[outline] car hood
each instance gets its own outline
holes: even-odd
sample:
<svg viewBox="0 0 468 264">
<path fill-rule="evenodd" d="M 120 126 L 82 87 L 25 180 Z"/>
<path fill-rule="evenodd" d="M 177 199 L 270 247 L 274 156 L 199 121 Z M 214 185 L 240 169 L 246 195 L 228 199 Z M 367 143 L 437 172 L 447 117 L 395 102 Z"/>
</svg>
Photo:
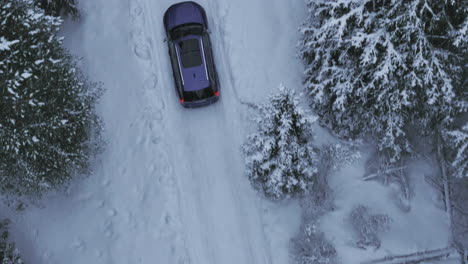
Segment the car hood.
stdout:
<svg viewBox="0 0 468 264">
<path fill-rule="evenodd" d="M 197 23 L 205 25 L 203 13 L 203 9 L 197 4 L 193 2 L 185 2 L 173 5 L 166 11 L 164 18 L 165 20 L 166 30 L 172 30 L 173 28 L 183 24 L 192 23 Z"/>
</svg>

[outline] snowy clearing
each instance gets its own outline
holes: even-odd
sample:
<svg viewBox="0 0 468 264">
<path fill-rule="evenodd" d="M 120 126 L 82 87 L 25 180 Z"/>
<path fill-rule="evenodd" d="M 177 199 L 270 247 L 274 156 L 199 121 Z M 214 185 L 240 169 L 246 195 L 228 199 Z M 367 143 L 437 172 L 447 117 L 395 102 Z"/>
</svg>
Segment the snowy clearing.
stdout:
<svg viewBox="0 0 468 264">
<path fill-rule="evenodd" d="M 362 180 L 364 173 L 362 164 L 369 155 L 366 155 L 353 166 L 346 166 L 331 177 L 330 183 L 335 193 L 335 210 L 327 214 L 320 219 L 322 229 L 335 246 L 341 259 L 350 264 L 373 260 L 390 255 L 402 255 L 420 251 L 437 249 L 446 247 L 449 243 L 449 231 L 448 220 L 444 211 L 439 207 L 441 201 L 437 202 L 437 194 L 424 180 L 424 173 L 430 173 L 428 166 L 421 162 L 416 162 L 409 168 L 410 184 L 414 190 L 411 200 L 411 209 L 408 213 L 403 211 L 397 206 L 396 195 L 398 187 L 391 184 L 387 187 L 376 181 L 366 181 Z M 349 222 L 349 212 L 358 205 L 366 205 L 375 213 L 385 213 L 391 217 L 390 229 L 381 236 L 382 243 L 379 249 L 375 250 L 370 249 L 364 250 L 357 248 L 353 243 L 353 235 Z"/>
</svg>

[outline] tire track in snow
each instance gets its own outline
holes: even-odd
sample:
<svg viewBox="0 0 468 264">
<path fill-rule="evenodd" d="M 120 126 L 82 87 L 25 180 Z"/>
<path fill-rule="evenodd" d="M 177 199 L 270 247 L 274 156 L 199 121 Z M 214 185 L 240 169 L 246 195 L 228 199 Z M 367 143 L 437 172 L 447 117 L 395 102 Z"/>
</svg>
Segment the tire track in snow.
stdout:
<svg viewBox="0 0 468 264">
<path fill-rule="evenodd" d="M 148 114 L 144 119 L 153 120 L 152 130 L 159 135 L 163 135 L 164 123 L 164 113 L 166 104 L 163 96 L 161 96 L 163 92 L 158 84 L 158 79 L 157 70 L 154 64 L 156 60 L 152 47 L 156 46 L 160 43 L 155 44 L 153 36 L 148 35 L 152 30 L 148 25 L 151 21 L 147 15 L 147 7 L 144 2 L 137 0 L 129 0 L 132 26 L 131 38 L 135 55 L 140 59 L 146 80 L 144 81 L 143 92 L 147 105 L 145 108 Z M 160 171 L 157 181 L 165 192 L 166 199 L 163 212 L 158 224 L 157 238 L 166 244 L 169 239 L 171 255 L 179 264 L 191 264 L 191 259 L 185 245 L 185 236 L 183 232 L 183 225 L 180 219 L 179 191 L 175 180 L 174 179 L 174 174 L 170 160 L 165 150 L 169 147 L 161 141 L 153 147 L 158 148 L 159 153 L 156 157 Z M 154 179 L 148 179 L 148 181 L 154 181 Z"/>
<path fill-rule="evenodd" d="M 179 155 L 183 155 L 188 159 L 183 161 L 178 159 L 178 169 L 177 179 L 184 195 L 183 203 L 184 217 L 193 219 L 187 228 L 191 243 L 192 256 L 197 256 L 198 263 L 226 263 L 233 260 L 237 263 L 270 263 L 270 256 L 268 248 L 264 248 L 265 243 L 254 239 L 250 233 L 262 232 L 262 222 L 247 215 L 256 213 L 243 208 L 250 207 L 251 198 L 256 199 L 255 195 L 245 197 L 245 187 L 250 191 L 250 186 L 239 186 L 240 182 L 245 180 L 239 170 L 243 166 L 239 159 L 239 139 L 232 130 L 240 127 L 239 120 L 238 104 L 233 96 L 235 92 L 234 79 L 228 61 L 221 60 L 223 67 L 219 69 L 220 78 L 229 77 L 230 82 L 222 82 L 224 96 L 219 103 L 203 109 L 186 110 L 182 109 L 177 105 L 172 111 L 179 113 L 173 124 L 174 130 L 180 130 L 171 141 L 177 145 L 178 141 L 183 140 L 185 145 L 179 147 Z M 213 11 L 212 2 L 202 4 L 208 11 L 210 19 L 210 25 L 219 25 L 225 22 L 218 18 L 218 10 Z M 234 226 L 226 226 L 227 230 L 215 229 L 221 225 L 215 221 L 228 220 L 224 217 L 216 215 L 227 213 L 235 219 L 230 221 Z M 215 59 L 228 58 L 227 50 L 216 50 L 218 43 L 214 43 L 215 48 Z M 233 252 L 240 253 L 233 256 L 222 243 L 232 242 Z M 157 12 L 153 19 L 153 25 L 160 25 Z M 217 32 L 224 29 L 220 26 L 215 28 Z M 206 133 L 214 133 L 213 137 L 206 136 Z M 166 48 L 158 54 L 165 55 Z M 164 11 L 168 6 L 158 7 Z M 219 166 L 215 170 L 210 166 Z M 222 33 L 213 32 L 214 36 Z M 228 211 L 221 207 L 229 207 Z M 229 10 L 224 10 L 226 16 Z M 156 10 L 155 6 L 149 10 Z M 202 246 L 196 244 L 202 242 Z"/>
<path fill-rule="evenodd" d="M 241 100 L 237 94 L 234 76 L 231 70 L 228 51 L 225 44 L 226 38 L 226 32 L 224 27 L 226 22 L 226 18 L 229 13 L 229 2 L 227 7 L 222 10 L 219 6 L 219 2 L 217 0 L 208 6 L 212 18 L 209 22 L 212 28 L 212 37 L 216 44 L 214 48 L 218 55 L 215 58 L 219 65 L 217 70 L 221 73 L 219 78 L 228 79 L 228 82 L 223 82 L 223 86 L 228 96 L 234 95 L 233 100 L 224 103 L 223 107 L 227 109 L 237 109 Z M 224 174 L 229 175 L 228 179 L 232 188 L 230 190 L 235 206 L 235 210 L 238 215 L 242 215 L 245 213 L 241 201 L 243 194 L 239 185 L 239 180 L 233 180 L 244 176 L 241 174 L 237 175 L 232 173 L 229 166 L 224 166 Z M 249 235 L 250 232 L 246 232 L 246 236 L 242 236 L 245 244 L 244 249 L 248 254 L 250 259 L 253 263 L 257 263 L 254 251 L 258 252 L 261 251 L 263 256 L 263 261 L 260 263 L 272 263 L 269 260 L 269 254 L 265 254 L 264 249 L 255 247 L 252 243 L 251 238 Z M 222 111 L 224 118 L 221 119 L 222 124 L 218 125 L 220 131 L 223 128 L 240 128 L 239 120 L 240 114 L 236 111 L 232 113 L 236 115 L 235 123 L 228 124 L 226 120 L 230 120 L 231 116 L 224 109 Z M 238 159 L 237 155 L 240 151 L 240 146 L 236 145 L 239 149 L 228 149 L 226 145 L 223 152 L 228 155 L 225 159 L 227 164 Z M 251 224 L 246 222 L 247 218 L 241 218 L 237 224 L 240 231 L 246 228 Z M 241 133 L 240 129 L 236 132 L 230 131 L 229 139 L 239 137 Z M 240 144 L 239 139 L 232 141 Z M 242 161 L 236 163 L 242 165 Z"/>
<path fill-rule="evenodd" d="M 238 103 L 248 106 L 254 105 L 254 104 L 245 99 L 241 98 L 236 89 L 235 90 L 236 84 L 235 78 L 233 73 L 230 69 L 231 62 L 230 61 L 228 42 L 227 36 L 227 32 L 225 27 L 230 8 L 232 1 L 228 1 L 224 3 L 227 7 L 221 8 L 218 1 L 213 1 L 213 4 L 208 5 L 210 10 L 210 14 L 216 15 L 217 23 L 214 23 L 213 19 L 208 18 L 211 29 L 213 27 L 217 30 L 212 30 L 213 34 L 219 42 L 220 46 L 215 45 L 214 49 L 218 48 L 219 54 L 223 55 L 222 59 L 218 59 L 218 61 L 221 61 L 224 69 L 224 77 L 228 80 L 230 85 L 228 86 L 233 94 Z M 236 39 L 235 41 L 239 41 L 245 47 L 244 37 L 240 39 Z"/>
<path fill-rule="evenodd" d="M 172 118 L 164 122 L 166 144 L 163 149 L 171 149 L 169 166 L 173 171 L 169 179 L 173 184 L 172 194 L 176 194 L 177 198 L 173 200 L 173 204 L 178 204 L 172 212 L 177 215 L 179 224 L 171 231 L 179 240 L 178 244 L 188 262 L 205 264 L 234 263 L 252 264 L 271 263 L 270 253 L 263 232 L 263 224 L 251 204 L 256 195 L 245 195 L 244 189 L 250 190 L 250 186 L 241 186 L 241 182 L 246 180 L 239 170 L 242 166 L 238 147 L 240 140 L 236 134 L 240 129 L 237 96 L 233 74 L 229 70 L 228 51 L 224 45 L 220 49 L 216 47 L 220 43 L 214 43 L 215 49 L 215 58 L 221 67 L 218 69 L 221 76 L 224 96 L 219 103 L 204 109 L 186 110 L 177 105 L 169 63 L 166 44 L 159 41 L 165 37 L 162 22 L 163 13 L 174 1 L 141 1 L 133 2 L 139 4 L 133 17 L 142 20 L 134 25 L 139 34 L 139 39 L 149 44 L 137 44 L 136 54 L 141 54 L 145 71 L 149 72 L 148 76 L 159 77 L 159 82 L 165 85 L 163 90 L 145 92 L 145 96 L 151 100 L 148 104 L 151 111 L 158 108 L 157 104 L 162 100 L 171 103 L 161 112 Z M 222 24 L 228 13 L 227 9 L 223 9 L 224 15 L 219 15 L 217 3 L 202 3 L 209 13 L 210 24 L 215 30 L 213 36 L 225 43 Z M 217 133 L 213 137 L 205 133 Z M 150 16 L 146 15 L 145 11 L 152 12 Z M 224 142 L 232 138 L 231 144 Z M 148 51 L 145 47 L 154 47 Z"/>
<path fill-rule="evenodd" d="M 231 63 L 230 59 L 228 31 L 225 28 L 230 9 L 233 2 L 229 1 L 214 1 L 212 5 L 209 4 L 210 12 L 217 21 L 217 23 L 210 22 L 210 25 L 214 26 L 213 35 L 214 39 L 218 40 L 216 48 L 221 56 L 215 57 L 218 61 L 217 65 L 221 65 L 220 69 L 223 73 L 222 76 L 227 78 L 228 82 L 224 82 L 224 87 L 228 88 L 229 92 L 233 95 L 235 100 L 231 101 L 231 109 L 237 109 L 242 105 L 251 105 L 251 103 L 241 98 L 236 89 L 236 83 L 234 75 L 231 69 Z M 261 227 L 261 244 L 265 247 L 260 249 L 253 246 L 251 239 L 247 238 L 249 252 L 252 258 L 250 259 L 255 259 L 254 255 L 259 255 L 261 263 L 272 263 L 270 243 L 269 243 L 264 231 L 265 224 L 263 220 L 263 205 L 258 197 L 254 195 L 255 202 L 261 202 L 256 206 L 262 210 L 258 220 Z M 241 194 L 241 180 L 234 181 L 233 177 L 229 177 L 231 184 L 234 187 L 231 189 L 232 195 L 235 199 L 236 210 L 239 214 L 243 214 L 243 208 L 241 200 L 247 203 L 252 201 L 247 201 L 246 197 Z M 231 132 L 231 136 L 238 137 L 235 141 L 241 144 L 242 140 L 242 130 L 238 129 L 237 132 Z M 234 128 L 240 128 L 242 126 L 238 123 L 242 120 L 242 112 L 237 112 L 238 116 L 237 123 L 229 125 Z M 250 185 L 244 175 L 233 175 L 236 177 L 243 177 L 244 185 L 247 184 L 250 189 Z M 234 160 L 236 159 L 232 152 L 226 151 L 231 156 L 226 160 Z M 250 223 L 246 223 L 246 218 L 243 218 L 242 226 L 248 227 Z M 244 164 L 241 155 L 238 155 L 238 159 L 240 158 L 239 164 Z M 227 117 L 223 119 L 226 127 L 228 127 L 226 121 Z M 227 175 L 230 168 L 225 167 Z M 243 45 L 245 45 L 242 39 L 241 40 Z M 238 150 L 240 153 L 240 145 Z M 253 253 L 254 249 L 257 253 Z M 220 2 L 223 2 L 221 7 Z"/>
</svg>

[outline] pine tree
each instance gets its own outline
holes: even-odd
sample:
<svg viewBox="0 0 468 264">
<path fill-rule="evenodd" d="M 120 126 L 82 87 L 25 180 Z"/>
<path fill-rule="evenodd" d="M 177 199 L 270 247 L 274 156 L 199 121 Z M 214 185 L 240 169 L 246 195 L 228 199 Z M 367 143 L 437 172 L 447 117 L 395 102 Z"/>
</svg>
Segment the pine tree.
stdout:
<svg viewBox="0 0 468 264">
<path fill-rule="evenodd" d="M 262 191 L 268 197 L 274 199 L 281 199 L 300 195 L 306 192 L 308 186 L 313 180 L 314 175 L 317 171 L 317 152 L 310 144 L 312 137 L 310 127 L 312 120 L 307 118 L 298 104 L 298 99 L 292 90 L 280 86 L 279 93 L 270 96 L 268 102 L 259 107 L 260 113 L 257 119 L 258 131 L 248 136 L 243 146 L 244 153 L 246 154 L 247 174 L 254 186 Z"/>
<path fill-rule="evenodd" d="M 422 134 L 428 135 L 435 132 L 444 130 L 457 114 L 466 110 L 466 95 L 464 91 L 466 83 L 466 53 L 467 6 L 464 0 L 310 0 L 308 4 L 310 15 L 302 29 L 301 55 L 306 65 L 306 74 L 305 83 L 313 101 L 313 107 L 320 117 L 322 122 L 336 133 L 347 138 L 371 136 L 378 141 L 379 149 L 393 162 L 397 161 L 405 154 L 411 152 L 408 136 L 408 127 L 417 126 Z"/>
<path fill-rule="evenodd" d="M 466 122 L 468 104 L 466 89 L 468 70 L 468 23 L 467 19 L 468 7 L 466 0 L 309 0 L 308 4 L 310 15 L 302 29 L 301 55 L 306 65 L 305 85 L 310 93 L 313 107 L 321 118 L 321 122 L 339 135 L 346 138 L 371 138 L 377 141 L 379 149 L 378 156 L 382 158 L 385 171 L 404 175 L 403 168 L 398 164 L 404 164 L 404 157 L 412 152 L 409 131 L 418 131 L 411 138 L 424 138 L 435 150 L 440 170 L 445 207 L 452 226 L 455 240 L 463 234 L 457 223 L 467 223 L 459 206 L 465 201 L 462 190 L 455 182 L 464 182 L 466 174 L 466 130 L 457 126 Z M 382 174 L 380 169 L 372 175 Z M 452 206 L 456 209 L 452 218 Z"/>
<path fill-rule="evenodd" d="M 15 246 L 15 244 L 8 241 L 8 237 L 9 235 L 8 230 L 8 226 L 10 222 L 9 220 L 2 220 L 4 221 L 0 221 L 0 264 L 24 264 L 19 251 Z"/>
<path fill-rule="evenodd" d="M 445 137 L 446 146 L 445 150 L 445 154 L 447 157 L 447 170 L 450 175 L 448 187 L 449 193 L 452 217 L 451 225 L 452 229 L 452 239 L 459 245 L 468 250 L 468 238 L 466 235 L 468 232 L 468 205 L 466 201 L 468 201 L 468 123 L 461 124 L 461 127 L 450 130 L 446 132 Z M 444 197 L 447 196 L 444 191 Z"/>
<path fill-rule="evenodd" d="M 100 86 L 86 81 L 75 64 L 73 57 L 62 47 L 62 38 L 56 36 L 62 21 L 58 18 L 44 15 L 43 11 L 27 0 L 0 0 L 0 164 L 0 190 L 6 194 L 23 195 L 38 195 L 64 184 L 76 173 L 86 173 L 89 168 L 89 159 L 98 147 L 98 141 L 101 128 L 99 120 L 94 112 L 94 105 L 101 92 Z"/>
<path fill-rule="evenodd" d="M 62 14 L 66 15 L 70 15 L 74 18 L 80 17 L 79 16 L 79 11 L 76 5 L 75 0 L 34 0 L 38 6 L 44 10 L 47 15 L 50 15 L 58 17 Z"/>
<path fill-rule="evenodd" d="M 452 156 L 450 164 L 453 172 L 452 175 L 460 178 L 464 177 L 468 177 L 468 123 L 465 123 L 461 129 L 457 129 L 449 131 L 447 131 L 446 135 L 448 143 L 452 152 Z"/>
</svg>

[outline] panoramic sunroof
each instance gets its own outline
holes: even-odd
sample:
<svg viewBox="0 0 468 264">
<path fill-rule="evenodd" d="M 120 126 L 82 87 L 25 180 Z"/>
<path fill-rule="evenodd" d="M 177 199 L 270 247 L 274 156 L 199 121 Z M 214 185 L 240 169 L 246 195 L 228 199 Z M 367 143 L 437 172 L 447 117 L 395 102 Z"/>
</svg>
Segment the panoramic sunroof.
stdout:
<svg viewBox="0 0 468 264">
<path fill-rule="evenodd" d="M 202 59 L 200 51 L 199 40 L 197 39 L 189 39 L 187 40 L 181 41 L 179 42 L 179 46 L 181 51 L 181 55 L 182 65 L 185 68 L 189 68 L 198 66 L 202 64 Z"/>
</svg>

